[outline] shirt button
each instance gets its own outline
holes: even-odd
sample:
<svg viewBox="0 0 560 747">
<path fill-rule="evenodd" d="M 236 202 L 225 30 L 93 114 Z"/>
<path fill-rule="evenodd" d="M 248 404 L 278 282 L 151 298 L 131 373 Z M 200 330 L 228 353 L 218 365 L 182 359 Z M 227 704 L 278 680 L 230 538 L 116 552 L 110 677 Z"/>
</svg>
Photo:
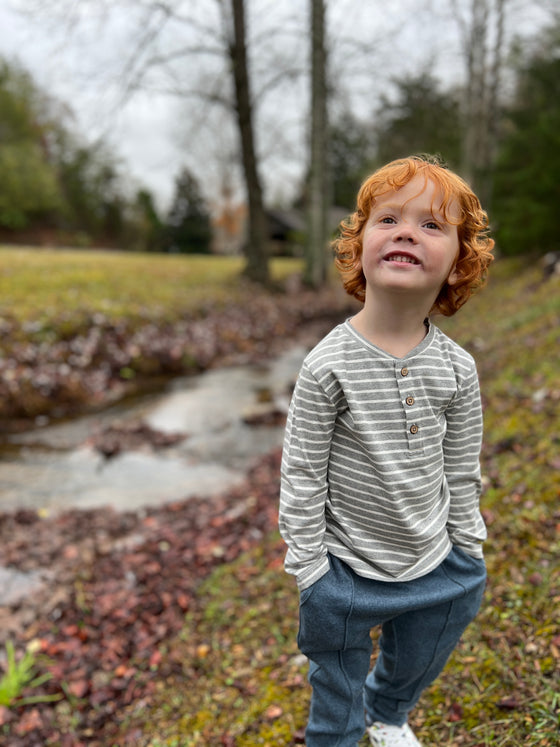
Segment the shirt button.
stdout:
<svg viewBox="0 0 560 747">
<path fill-rule="evenodd" d="M 413 396 L 407 396 L 405 402 L 406 400 L 406 404 L 410 406 L 414 404 L 415 401 Z"/>
<path fill-rule="evenodd" d="M 400 372 L 403 377 L 407 376 L 409 372 L 409 370 L 407 367 L 403 367 Z"/>
<path fill-rule="evenodd" d="M 419 428 L 416 424 L 412 424 L 410 428 L 410 433 L 413 434 L 413 435 L 418 433 Z"/>
</svg>

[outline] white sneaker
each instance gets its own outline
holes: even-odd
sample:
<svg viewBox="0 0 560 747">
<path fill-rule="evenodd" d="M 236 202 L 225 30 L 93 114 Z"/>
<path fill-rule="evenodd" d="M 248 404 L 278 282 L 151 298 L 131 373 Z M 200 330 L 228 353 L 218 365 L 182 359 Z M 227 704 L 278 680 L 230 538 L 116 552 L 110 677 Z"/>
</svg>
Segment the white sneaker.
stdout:
<svg viewBox="0 0 560 747">
<path fill-rule="evenodd" d="M 366 728 L 372 747 L 421 747 L 421 745 L 407 723 L 402 726 L 387 725 L 380 722 L 375 722 Z"/>
</svg>

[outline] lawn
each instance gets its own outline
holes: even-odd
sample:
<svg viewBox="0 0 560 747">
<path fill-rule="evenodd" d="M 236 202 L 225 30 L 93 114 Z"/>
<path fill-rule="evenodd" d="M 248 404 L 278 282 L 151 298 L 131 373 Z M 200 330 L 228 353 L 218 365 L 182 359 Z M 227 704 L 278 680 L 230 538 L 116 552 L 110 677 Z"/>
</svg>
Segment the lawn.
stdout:
<svg viewBox="0 0 560 747">
<path fill-rule="evenodd" d="M 239 280 L 243 265 L 242 258 L 190 255 L 144 254 L 93 250 L 83 251 L 0 247 L 0 316 L 14 318 L 21 323 L 32 322 L 56 325 L 56 320 L 71 311 L 77 323 L 86 314 L 100 313 L 110 319 L 129 318 L 172 321 L 188 313 L 198 313 L 211 305 L 241 302 L 248 286 Z M 301 262 L 290 259 L 275 259 L 272 263 L 271 272 L 273 279 L 279 281 L 300 268 Z"/>
</svg>

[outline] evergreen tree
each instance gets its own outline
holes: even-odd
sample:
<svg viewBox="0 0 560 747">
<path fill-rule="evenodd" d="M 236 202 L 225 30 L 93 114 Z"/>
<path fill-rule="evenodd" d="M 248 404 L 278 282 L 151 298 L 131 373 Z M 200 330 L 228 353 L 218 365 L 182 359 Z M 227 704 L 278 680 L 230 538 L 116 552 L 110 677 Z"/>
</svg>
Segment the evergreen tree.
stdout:
<svg viewBox="0 0 560 747">
<path fill-rule="evenodd" d="M 137 192 L 136 199 L 134 206 L 134 224 L 139 249 L 149 251 L 162 251 L 162 233 L 163 227 L 152 194 L 148 190 L 142 189 Z"/>
<path fill-rule="evenodd" d="M 441 90 L 439 82 L 429 74 L 423 73 L 418 76 L 395 79 L 396 94 L 393 98 L 383 97 L 380 106 L 369 122 L 358 119 L 348 111 L 336 118 L 331 128 L 329 145 L 334 195 L 334 204 L 353 209 L 355 205 L 356 193 L 363 179 L 375 168 L 391 160 L 417 153 L 439 154 L 451 167 L 458 169 L 461 159 L 461 143 L 462 133 L 459 102 L 455 95 Z"/>
<path fill-rule="evenodd" d="M 177 177 L 175 183 L 175 192 L 171 208 L 168 214 L 166 227 L 167 247 L 168 251 L 186 253 L 207 253 L 210 249 L 211 232 L 209 212 L 196 179 L 187 168 L 183 168 Z"/>
<path fill-rule="evenodd" d="M 458 169 L 461 159 L 461 120 L 458 100 L 452 93 L 441 91 L 439 82 L 429 73 L 424 72 L 419 75 L 395 80 L 396 94 L 395 99 L 383 98 L 376 117 L 377 157 L 379 165 L 393 159 L 419 153 L 428 153 L 440 155 L 451 167 Z"/>
<path fill-rule="evenodd" d="M 519 70 L 515 98 L 509 110 L 504 129 L 506 134 L 499 152 L 494 182 L 494 191 L 492 216 L 499 249 L 503 254 L 510 255 L 532 252 L 542 253 L 560 249 L 560 240 L 557 233 L 558 209 L 560 202 L 560 25 L 540 44 L 540 51 L 532 56 Z"/>
<path fill-rule="evenodd" d="M 347 110 L 333 122 L 330 130 L 329 147 L 330 168 L 332 176 L 333 202 L 336 206 L 346 207 L 351 211 L 355 206 L 357 192 L 361 183 L 370 170 L 375 158 L 375 140 L 374 131 L 370 122 L 366 123 L 358 119 Z"/>
</svg>

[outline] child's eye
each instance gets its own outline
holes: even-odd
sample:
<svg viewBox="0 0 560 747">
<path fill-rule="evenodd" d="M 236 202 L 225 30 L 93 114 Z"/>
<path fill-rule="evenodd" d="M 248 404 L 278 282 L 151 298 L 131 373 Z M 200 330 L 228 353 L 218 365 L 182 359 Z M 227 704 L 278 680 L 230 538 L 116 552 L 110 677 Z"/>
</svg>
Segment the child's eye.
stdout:
<svg viewBox="0 0 560 747">
<path fill-rule="evenodd" d="M 393 217 L 389 216 L 384 216 L 378 221 L 381 223 L 388 224 L 392 224 L 396 223 L 395 219 Z"/>
<path fill-rule="evenodd" d="M 432 229 L 437 230 L 441 228 L 439 224 L 434 221 L 429 221 L 425 223 L 425 227 L 429 229 Z"/>
</svg>

